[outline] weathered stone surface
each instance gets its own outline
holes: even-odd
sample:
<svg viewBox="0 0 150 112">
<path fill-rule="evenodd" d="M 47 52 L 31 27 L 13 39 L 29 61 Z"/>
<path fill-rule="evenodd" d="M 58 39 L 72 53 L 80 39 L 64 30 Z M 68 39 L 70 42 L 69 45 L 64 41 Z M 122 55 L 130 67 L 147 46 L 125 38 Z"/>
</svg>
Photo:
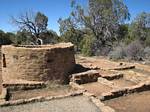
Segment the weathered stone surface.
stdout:
<svg viewBox="0 0 150 112">
<path fill-rule="evenodd" d="M 28 111 L 33 112 L 101 112 L 98 107 L 93 104 L 88 97 L 82 96 L 76 96 L 74 97 L 68 97 L 59 99 L 55 99 L 48 101 L 32 103 L 21 105 L 13 106 L 1 107 L 0 110 L 2 112 L 30 112 Z"/>
<path fill-rule="evenodd" d="M 0 102 L 3 101 L 7 100 L 6 99 L 7 93 L 7 89 L 6 88 L 2 88 L 2 91 L 0 95 Z"/>
<path fill-rule="evenodd" d="M 18 80 L 11 80 L 13 81 L 5 82 L 2 84 L 4 88 L 6 88 L 10 91 L 27 90 L 36 89 L 46 88 L 44 87 L 46 87 L 46 83 L 42 82 L 32 81 Z"/>
<path fill-rule="evenodd" d="M 32 46 L 24 46 L 20 47 L 10 46 L 2 46 L 3 61 L 2 74 L 3 74 L 2 77 L 5 83 L 5 81 L 6 81 L 19 79 L 31 81 L 40 81 L 55 80 L 59 80 L 62 82 L 64 82 L 68 76 L 69 72 L 71 72 L 73 69 L 75 65 L 74 51 L 74 47 L 73 44 L 69 43 L 59 43 L 61 44 L 52 45 Z"/>
<path fill-rule="evenodd" d="M 1 66 L 2 66 L 1 53 L 1 46 L 0 44 L 0 95 L 2 92 L 2 67 Z"/>
<path fill-rule="evenodd" d="M 133 65 L 122 65 L 124 66 L 119 66 L 112 69 L 107 69 L 110 70 L 125 70 L 130 69 L 134 69 L 136 67 Z"/>
<path fill-rule="evenodd" d="M 98 82 L 108 86 L 112 88 L 118 88 L 117 85 L 116 86 L 113 82 L 101 77 L 99 77 L 98 80 Z"/>
<path fill-rule="evenodd" d="M 95 70 L 90 70 L 85 72 L 74 74 L 72 76 L 71 81 L 79 84 L 83 84 L 91 82 L 95 82 L 99 79 L 97 78 L 100 77 L 99 72 Z"/>
<path fill-rule="evenodd" d="M 118 88 L 111 91 L 107 93 L 103 93 L 100 99 L 101 100 L 107 100 L 118 97 L 129 94 L 139 92 L 146 91 L 150 90 L 150 82 L 148 81 L 144 83 L 141 83 L 137 85 L 130 87 Z"/>
<path fill-rule="evenodd" d="M 92 96 L 91 99 L 91 100 L 96 106 L 100 108 L 101 112 L 115 112 L 115 110 L 110 107 L 107 106 L 98 99 L 97 98 Z"/>
<path fill-rule="evenodd" d="M 73 93 L 69 93 L 65 95 L 53 96 L 43 97 L 45 96 L 40 96 L 32 98 L 26 99 L 13 100 L 9 101 L 0 102 L 0 107 L 11 106 L 19 105 L 24 104 L 31 103 L 40 102 L 53 100 L 66 98 L 70 97 L 81 96 L 83 95 L 83 91 L 79 91 L 81 90 L 77 91 Z"/>
<path fill-rule="evenodd" d="M 82 90 L 84 89 L 84 87 L 74 82 L 70 82 L 69 84 L 72 88 Z"/>
</svg>

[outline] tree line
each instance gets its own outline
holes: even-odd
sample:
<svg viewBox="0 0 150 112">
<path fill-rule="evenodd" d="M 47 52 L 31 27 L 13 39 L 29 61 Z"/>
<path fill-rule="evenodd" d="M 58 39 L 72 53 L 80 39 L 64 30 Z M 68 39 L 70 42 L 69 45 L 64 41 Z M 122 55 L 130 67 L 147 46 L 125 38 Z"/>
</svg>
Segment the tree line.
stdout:
<svg viewBox="0 0 150 112">
<path fill-rule="evenodd" d="M 59 25 L 60 23 L 60 28 L 61 38 L 66 41 L 70 41 L 75 44 L 76 48 L 77 51 L 82 53 L 83 54 L 88 56 L 97 55 L 109 56 L 112 59 L 122 59 L 126 58 L 130 59 L 139 60 L 146 58 L 150 59 L 150 25 L 150 13 L 144 12 L 139 13 L 130 23 L 129 21 L 132 15 L 130 15 L 128 8 L 123 1 L 124 0 L 88 0 L 88 5 L 84 6 L 74 0 L 71 1 L 71 6 L 72 10 L 69 17 L 64 19 L 60 18 L 58 21 Z"/>
<path fill-rule="evenodd" d="M 20 30 L 16 33 L 6 33 L 0 30 L 0 44 L 33 44 L 31 45 L 47 44 L 61 42 L 72 42 L 75 46 L 75 51 L 83 54 L 88 56 L 97 55 L 109 56 L 112 59 L 121 59 L 126 57 L 137 60 L 150 57 L 150 13 L 146 12 L 142 12 L 137 15 L 130 23 L 129 21 L 131 16 L 127 6 L 122 0 L 87 0 L 87 5 L 82 5 L 74 0 L 71 0 L 70 6 L 71 8 L 70 15 L 66 18 L 59 18 L 58 20 L 60 35 L 59 37 L 56 32 L 47 29 L 48 17 L 40 12 L 34 13 L 30 11 L 24 13 L 17 17 L 11 17 L 12 24 L 16 25 Z"/>
</svg>

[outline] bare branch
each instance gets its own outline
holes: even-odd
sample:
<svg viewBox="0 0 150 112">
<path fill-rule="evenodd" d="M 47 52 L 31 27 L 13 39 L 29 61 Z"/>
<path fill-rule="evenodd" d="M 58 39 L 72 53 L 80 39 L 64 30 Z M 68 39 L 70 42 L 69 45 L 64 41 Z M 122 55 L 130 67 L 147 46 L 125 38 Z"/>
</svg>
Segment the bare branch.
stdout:
<svg viewBox="0 0 150 112">
<path fill-rule="evenodd" d="M 35 40 L 36 45 L 38 41 L 39 42 L 38 40 L 40 40 L 40 41 L 42 45 L 42 42 L 39 38 L 40 33 L 44 32 L 46 30 L 48 19 L 45 15 L 39 12 L 35 14 L 33 12 L 29 11 L 30 12 L 26 12 L 21 14 L 20 15 L 18 18 L 16 18 L 12 16 L 11 18 L 12 24 L 16 25 L 20 30 L 24 30 L 25 29 L 31 33 L 35 39 Z"/>
</svg>

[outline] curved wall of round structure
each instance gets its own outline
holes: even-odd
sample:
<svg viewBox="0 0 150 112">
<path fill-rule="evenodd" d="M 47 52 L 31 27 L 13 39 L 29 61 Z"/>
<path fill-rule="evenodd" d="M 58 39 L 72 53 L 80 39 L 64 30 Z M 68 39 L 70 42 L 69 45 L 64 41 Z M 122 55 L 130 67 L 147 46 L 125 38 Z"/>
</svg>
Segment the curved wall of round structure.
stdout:
<svg viewBox="0 0 150 112">
<path fill-rule="evenodd" d="M 62 43 L 58 44 L 52 45 L 30 46 L 17 46 L 17 47 L 9 45 L 10 46 L 2 46 L 2 75 L 3 81 L 7 81 L 15 79 L 15 80 L 19 79 L 33 81 L 42 81 L 55 80 L 59 80 L 62 82 L 64 82 L 69 73 L 72 71 L 75 65 L 74 48 L 73 44 L 69 43 Z"/>
<path fill-rule="evenodd" d="M 2 59 L 1 61 L 2 56 L 1 49 L 1 44 L 0 47 L 0 95 L 2 91 Z"/>
</svg>

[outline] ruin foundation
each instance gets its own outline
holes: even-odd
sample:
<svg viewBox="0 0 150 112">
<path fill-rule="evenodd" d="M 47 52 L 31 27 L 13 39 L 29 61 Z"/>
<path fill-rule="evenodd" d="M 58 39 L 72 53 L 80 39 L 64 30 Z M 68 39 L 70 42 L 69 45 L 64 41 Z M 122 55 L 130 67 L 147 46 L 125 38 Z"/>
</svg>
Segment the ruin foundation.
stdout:
<svg viewBox="0 0 150 112">
<path fill-rule="evenodd" d="M 75 65 L 74 48 L 73 44 L 69 43 L 59 43 L 61 44 L 50 45 L 30 46 L 18 46 L 6 45 L 1 47 L 0 54 L 0 84 L 0 90 L 1 92 L 2 85 L 2 81 L 4 82 L 8 82 L 14 80 L 18 80 L 37 81 L 42 81 L 57 80 L 61 82 L 64 82 L 68 76 L 69 74 L 73 69 Z"/>
</svg>

